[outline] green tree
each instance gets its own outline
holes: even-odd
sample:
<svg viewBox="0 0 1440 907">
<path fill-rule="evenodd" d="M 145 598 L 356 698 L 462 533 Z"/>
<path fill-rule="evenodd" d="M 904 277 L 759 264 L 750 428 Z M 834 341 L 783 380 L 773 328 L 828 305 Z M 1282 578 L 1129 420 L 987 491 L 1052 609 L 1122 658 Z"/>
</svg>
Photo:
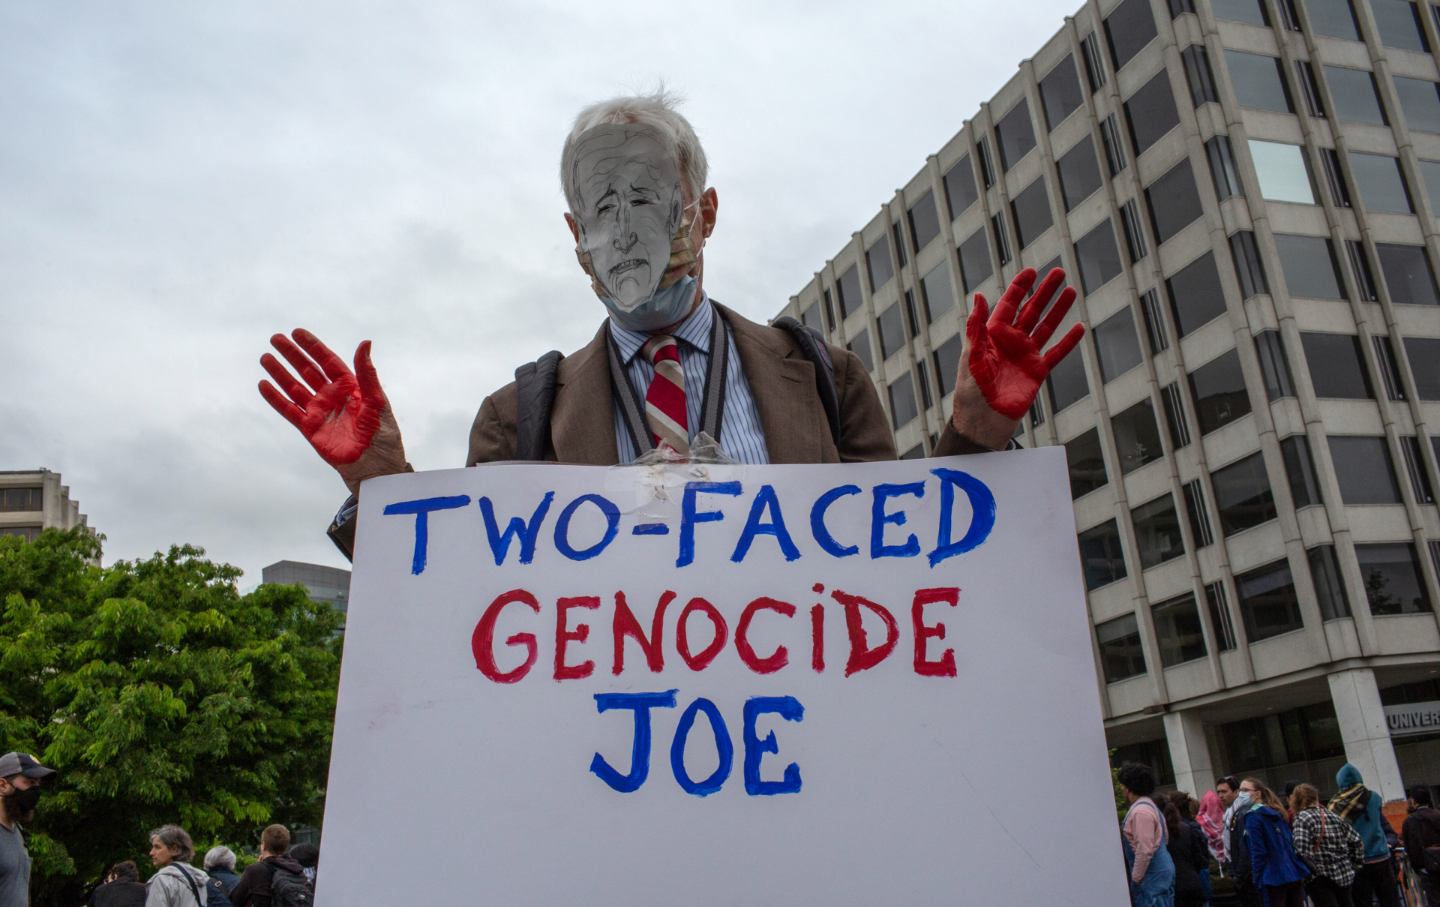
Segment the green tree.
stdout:
<svg viewBox="0 0 1440 907">
<path fill-rule="evenodd" d="M 33 860 L 32 897 L 36 906 L 70 907 L 111 862 L 131 858 L 147 868 L 148 830 L 170 821 L 184 826 L 198 842 L 251 843 L 268 823 L 319 824 L 338 680 L 340 616 L 327 605 L 312 602 L 299 586 L 263 586 L 244 596 L 236 589 L 241 570 L 206 560 L 202 549 L 178 545 L 162 556 L 99 567 L 100 542 L 84 530 L 44 532 L 35 542 L 0 536 L 0 751 L 31 751 L 60 772 L 41 801 L 29 843 Z"/>
</svg>

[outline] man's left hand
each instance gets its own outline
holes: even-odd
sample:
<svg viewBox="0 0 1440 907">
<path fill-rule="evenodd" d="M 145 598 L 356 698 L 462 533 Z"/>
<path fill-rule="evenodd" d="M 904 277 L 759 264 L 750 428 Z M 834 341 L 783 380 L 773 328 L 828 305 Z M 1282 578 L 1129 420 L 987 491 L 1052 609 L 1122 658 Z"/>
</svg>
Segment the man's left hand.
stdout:
<svg viewBox="0 0 1440 907">
<path fill-rule="evenodd" d="M 1064 282 L 1064 270 L 1053 268 L 1030 296 L 1038 272 L 1028 267 L 1014 278 L 990 314 L 986 298 L 977 292 L 967 322 L 953 404 L 952 423 L 958 434 L 992 451 L 1005 447 L 1050 372 L 1078 343 L 1084 332 L 1083 325 L 1075 324 L 1058 342 L 1042 354 L 1042 350 L 1076 299 L 1075 289 L 1066 286 L 1051 305 L 1051 298 Z"/>
</svg>

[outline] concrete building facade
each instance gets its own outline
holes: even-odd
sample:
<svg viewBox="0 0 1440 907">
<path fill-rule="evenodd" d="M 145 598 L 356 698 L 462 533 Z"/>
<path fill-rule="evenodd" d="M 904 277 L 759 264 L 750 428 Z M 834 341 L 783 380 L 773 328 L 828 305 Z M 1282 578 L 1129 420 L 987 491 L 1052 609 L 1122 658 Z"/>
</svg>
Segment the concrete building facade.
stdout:
<svg viewBox="0 0 1440 907">
<path fill-rule="evenodd" d="M 0 535 L 17 535 L 33 540 L 43 529 L 52 528 L 68 529 L 87 525 L 87 517 L 80 512 L 78 503 L 70 498 L 70 489 L 62 483 L 60 474 L 43 468 L 35 470 L 0 470 Z"/>
<path fill-rule="evenodd" d="M 1119 758 L 1148 761 L 1175 787 L 1203 792 L 1219 773 L 1255 773 L 1278 785 L 1294 777 L 1333 791 L 1335 770 L 1347 759 L 1388 799 L 1401 798 L 1404 784 L 1440 784 L 1440 731 L 1392 734 L 1386 716 L 1440 701 L 1440 508 L 1440 292 L 1434 274 L 1440 243 L 1440 7 L 1396 0 L 1090 0 L 888 201 L 783 310 L 857 353 L 871 370 L 904 457 L 925 456 L 949 413 L 968 300 L 981 291 L 992 301 L 1021 268 L 1063 266 L 1082 295 L 1066 323 L 1086 323 L 1083 344 L 1055 371 L 1017 434 L 1022 444 L 1066 446 L 1107 737 Z"/>
<path fill-rule="evenodd" d="M 262 582 L 269 584 L 297 584 L 304 587 L 313 601 L 330 605 L 343 615 L 347 613 L 351 572 L 345 569 L 310 563 L 284 560 L 262 568 Z"/>
</svg>

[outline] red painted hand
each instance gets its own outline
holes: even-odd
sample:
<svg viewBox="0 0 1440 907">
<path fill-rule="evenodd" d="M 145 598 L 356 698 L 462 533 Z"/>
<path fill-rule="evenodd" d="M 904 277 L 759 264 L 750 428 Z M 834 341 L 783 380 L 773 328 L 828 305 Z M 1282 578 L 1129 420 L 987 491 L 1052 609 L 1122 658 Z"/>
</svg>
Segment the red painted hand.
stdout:
<svg viewBox="0 0 1440 907">
<path fill-rule="evenodd" d="M 299 380 L 269 352 L 261 356 L 260 363 L 279 388 L 264 379 L 258 383 L 262 397 L 302 433 L 324 460 L 336 469 L 354 493 L 363 479 L 407 470 L 399 428 L 370 358 L 370 341 L 363 341 L 356 350 L 353 373 L 339 357 L 310 332 L 298 328 L 292 334 L 294 341 L 277 332 L 270 342 L 299 375 Z"/>
<path fill-rule="evenodd" d="M 1053 367 L 1077 345 L 1084 332 L 1083 325 L 1075 325 L 1047 351 L 1041 352 L 1077 297 L 1074 289 L 1066 286 L 1051 305 L 1051 299 L 1066 277 L 1062 269 L 1053 269 L 1027 299 L 1038 273 L 1029 267 L 1016 275 L 991 314 L 985 297 L 977 292 L 967 326 L 957 379 L 952 421 L 959 434 L 994 450 L 1006 445 L 1017 423 L 1033 403 L 1041 385 Z"/>
</svg>

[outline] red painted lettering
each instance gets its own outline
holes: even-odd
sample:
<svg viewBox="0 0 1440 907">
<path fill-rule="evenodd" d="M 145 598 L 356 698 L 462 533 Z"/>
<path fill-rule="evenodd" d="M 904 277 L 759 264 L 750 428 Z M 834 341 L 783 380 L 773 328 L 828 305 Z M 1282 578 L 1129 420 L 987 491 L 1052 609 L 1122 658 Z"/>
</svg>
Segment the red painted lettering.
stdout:
<svg viewBox="0 0 1440 907">
<path fill-rule="evenodd" d="M 500 683 L 515 683 L 527 674 L 537 659 L 537 638 L 531 633 L 516 633 L 506 640 L 507 645 L 524 647 L 527 652 L 525 661 L 518 667 L 508 672 L 501 672 L 496 665 L 493 648 L 495 625 L 503 608 L 512 603 L 522 603 L 538 614 L 540 606 L 534 595 L 523 589 L 515 589 L 503 593 L 495 598 L 478 621 L 472 636 L 472 651 L 478 669 L 491 680 Z"/>
<path fill-rule="evenodd" d="M 728 639 L 728 627 L 723 616 L 710 602 L 700 597 L 694 597 L 688 602 L 682 611 L 677 622 L 676 635 L 677 650 L 689 668 L 698 672 L 708 666 L 723 648 Z M 688 618 L 696 611 L 703 613 L 709 618 L 714 628 L 714 639 L 700 654 L 692 654 L 688 639 Z"/>
<path fill-rule="evenodd" d="M 568 611 L 573 608 L 598 609 L 600 602 L 598 596 L 580 596 L 557 598 L 554 668 L 554 680 L 581 679 L 590 675 L 594 668 L 594 661 L 588 659 L 576 665 L 569 665 L 565 662 L 567 645 L 571 641 L 584 643 L 589 636 L 589 624 L 579 623 L 572 631 L 567 625 Z"/>
<path fill-rule="evenodd" d="M 898 625 L 893 615 L 883 606 L 862 597 L 835 590 L 830 595 L 845 608 L 846 624 L 850 642 L 850 653 L 846 663 L 845 677 L 872 668 L 889 656 L 896 646 L 899 635 Z M 868 609 L 882 620 L 886 627 L 886 640 L 881 645 L 871 648 L 862 620 L 861 607 Z"/>
<path fill-rule="evenodd" d="M 822 604 L 816 603 L 810 610 L 812 634 L 812 643 L 811 662 L 813 670 L 818 673 L 823 672 L 825 666 L 824 655 L 824 608 Z"/>
<path fill-rule="evenodd" d="M 928 625 L 924 623 L 923 610 L 926 605 L 940 603 L 957 606 L 960 589 L 956 587 L 939 587 L 941 588 L 920 589 L 915 592 L 912 604 L 912 619 L 915 639 L 914 648 L 914 671 L 921 676 L 956 677 L 957 671 L 954 649 L 948 646 L 939 659 L 933 661 L 926 658 L 926 640 L 930 638 L 946 639 L 946 626 L 942 623 Z"/>
<path fill-rule="evenodd" d="M 661 595 L 653 616 L 651 634 L 647 640 L 637 619 L 629 608 L 623 591 L 617 590 L 615 597 L 615 611 L 612 624 L 613 644 L 613 660 L 612 673 L 617 676 L 624 671 L 624 642 L 626 637 L 631 637 L 639 644 L 650 670 L 654 673 L 662 672 L 664 664 L 662 645 L 663 639 L 663 619 L 668 604 L 676 597 L 676 593 L 668 590 Z"/>
<path fill-rule="evenodd" d="M 769 657 L 758 658 L 748 639 L 749 627 L 756 614 L 762 610 L 774 611 L 788 618 L 794 616 L 796 610 L 794 605 L 768 597 L 761 597 L 755 599 L 745 607 L 736 628 L 735 639 L 737 651 L 743 663 L 752 670 L 761 674 L 775 673 L 788 663 L 788 652 L 786 646 L 779 645 Z"/>
</svg>

